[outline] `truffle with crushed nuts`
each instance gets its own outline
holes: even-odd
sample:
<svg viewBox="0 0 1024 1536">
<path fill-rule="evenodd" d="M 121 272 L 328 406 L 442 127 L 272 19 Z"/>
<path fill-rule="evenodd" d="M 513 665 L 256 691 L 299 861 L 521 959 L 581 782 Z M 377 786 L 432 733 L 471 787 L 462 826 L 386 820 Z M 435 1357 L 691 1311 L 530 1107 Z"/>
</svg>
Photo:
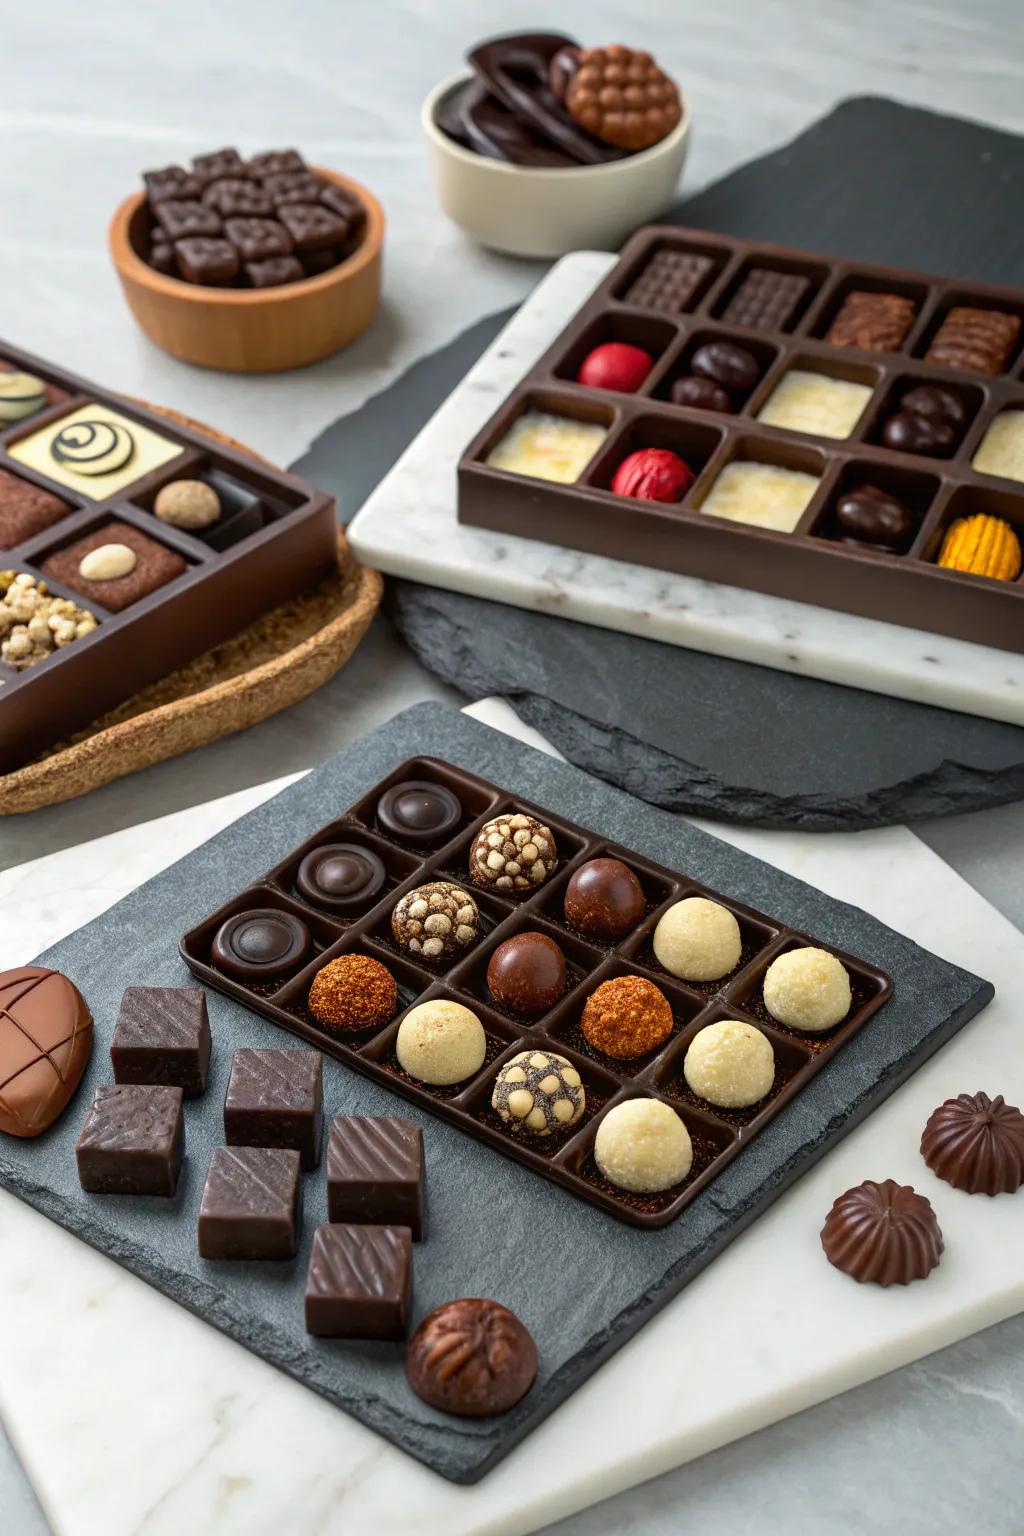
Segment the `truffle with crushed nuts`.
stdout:
<svg viewBox="0 0 1024 1536">
<path fill-rule="evenodd" d="M 544 1137 L 561 1132 L 576 1124 L 584 1113 L 586 1097 L 580 1074 L 565 1057 L 545 1050 L 527 1050 L 519 1053 L 504 1064 L 497 1074 L 491 1100 L 492 1107 L 511 1130 Z"/>
<path fill-rule="evenodd" d="M 557 869 L 558 855 L 554 838 L 550 830 L 535 818 L 524 813 L 518 812 L 499 816 L 486 823 L 479 831 L 470 850 L 469 865 L 471 878 L 476 884 L 504 892 L 525 892 L 540 886 Z"/>
<path fill-rule="evenodd" d="M 392 912 L 391 925 L 393 938 L 401 948 L 422 959 L 434 962 L 453 957 L 467 950 L 480 936 L 480 918 L 476 902 L 467 891 L 451 882 L 433 881 L 418 887 L 400 898 Z"/>
</svg>

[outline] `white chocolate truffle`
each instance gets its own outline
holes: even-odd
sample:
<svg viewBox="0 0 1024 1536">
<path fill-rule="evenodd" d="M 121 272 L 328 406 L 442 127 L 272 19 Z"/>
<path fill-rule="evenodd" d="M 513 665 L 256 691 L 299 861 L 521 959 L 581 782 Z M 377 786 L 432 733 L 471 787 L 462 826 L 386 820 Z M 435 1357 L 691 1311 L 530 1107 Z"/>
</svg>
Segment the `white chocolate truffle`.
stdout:
<svg viewBox="0 0 1024 1536">
<path fill-rule="evenodd" d="M 483 1064 L 486 1052 L 486 1036 L 480 1020 L 472 1010 L 458 1003 L 444 999 L 433 999 L 415 1006 L 403 1018 L 397 1035 L 396 1052 L 401 1067 L 414 1079 L 436 1086 L 447 1086 L 463 1081 L 478 1071 Z"/>
<path fill-rule="evenodd" d="M 764 976 L 763 995 L 765 1006 L 774 1018 L 793 1029 L 809 1033 L 819 1033 L 831 1029 L 845 1018 L 850 1009 L 852 997 L 848 973 L 838 959 L 828 951 L 811 946 L 785 952 L 772 962 Z"/>
<path fill-rule="evenodd" d="M 670 1188 L 685 1178 L 692 1164 L 693 1154 L 690 1136 L 682 1120 L 669 1106 L 658 1100 L 639 1098 L 625 1101 L 609 1110 L 599 1125 L 594 1146 L 594 1154 L 599 1170 L 613 1185 L 632 1193 L 655 1193 Z"/>
<path fill-rule="evenodd" d="M 653 936 L 654 953 L 660 964 L 673 975 L 685 980 L 698 981 L 717 980 L 731 972 L 740 961 L 742 942 L 738 923 L 733 913 L 718 903 L 702 897 L 689 897 L 673 904 L 660 918 Z"/>
<path fill-rule="evenodd" d="M 698 1032 L 687 1049 L 683 1069 L 685 1080 L 694 1093 L 717 1107 L 730 1109 L 745 1108 L 764 1098 L 771 1088 L 775 1072 L 774 1052 L 768 1038 L 753 1025 L 737 1020 L 725 1020 L 707 1025 Z"/>
</svg>

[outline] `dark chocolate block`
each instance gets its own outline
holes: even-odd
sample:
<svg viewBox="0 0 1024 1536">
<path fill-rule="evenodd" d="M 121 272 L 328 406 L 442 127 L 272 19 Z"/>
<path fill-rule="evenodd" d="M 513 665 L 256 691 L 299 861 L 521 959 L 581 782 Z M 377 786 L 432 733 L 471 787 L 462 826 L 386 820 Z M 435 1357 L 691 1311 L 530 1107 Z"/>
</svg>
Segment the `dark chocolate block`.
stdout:
<svg viewBox="0 0 1024 1536">
<path fill-rule="evenodd" d="M 88 1192 L 172 1197 L 175 1193 L 184 1153 L 183 1093 L 179 1087 L 112 1084 L 98 1087 L 75 1149 L 81 1187 Z"/>
<path fill-rule="evenodd" d="M 258 179 L 288 173 L 305 171 L 307 167 L 300 153 L 293 149 L 269 151 L 252 156 L 247 163 L 249 174 Z"/>
<path fill-rule="evenodd" d="M 205 236 L 210 237 L 219 235 L 222 227 L 221 218 L 214 208 L 195 200 L 177 200 L 169 199 L 156 205 L 153 212 L 169 241 L 173 242 L 181 239 Z"/>
<path fill-rule="evenodd" d="M 406 1227 L 392 1226 L 326 1225 L 316 1229 L 311 1250 L 305 1297 L 306 1330 L 316 1337 L 401 1340 L 406 1334 L 410 1306 L 412 1259 L 410 1230 Z"/>
<path fill-rule="evenodd" d="M 267 195 L 275 207 L 293 203 L 316 203 L 323 187 L 319 179 L 307 171 L 299 172 L 286 172 L 267 176 L 263 183 Z"/>
<path fill-rule="evenodd" d="M 803 299 L 810 285 L 810 279 L 803 274 L 780 271 L 770 268 L 754 266 L 748 271 L 722 314 L 723 321 L 761 330 L 785 330 L 791 322 L 797 306 Z"/>
<path fill-rule="evenodd" d="M 239 257 L 236 249 L 230 242 L 219 237 L 196 236 L 176 241 L 173 248 L 180 274 L 187 281 L 201 285 L 220 286 L 228 284 L 237 275 L 239 268 Z"/>
<path fill-rule="evenodd" d="M 205 1092 L 211 1049 L 211 1040 L 205 992 L 197 988 L 131 986 L 125 989 L 111 1044 L 111 1059 L 116 1083 L 161 1084 L 180 1087 L 185 1097 L 193 1097 Z"/>
<path fill-rule="evenodd" d="M 52 493 L 0 468 L 0 550 L 12 548 L 63 519 L 72 510 L 70 505 Z"/>
<path fill-rule="evenodd" d="M 183 574 L 188 565 L 182 556 L 128 524 L 111 520 L 81 539 L 49 556 L 40 566 L 42 573 L 112 612 L 119 612 Z M 135 567 L 123 577 L 91 580 L 80 575 L 79 568 L 81 560 L 93 550 L 115 543 L 127 545 L 137 556 Z"/>
<path fill-rule="evenodd" d="M 239 217 L 269 217 L 273 211 L 273 203 L 268 195 L 258 183 L 248 179 L 228 178 L 213 182 L 203 191 L 202 200 L 204 207 L 212 208 L 224 219 Z"/>
<path fill-rule="evenodd" d="M 284 255 L 246 263 L 244 270 L 247 277 L 254 288 L 268 288 L 303 280 L 308 275 L 303 266 L 294 256 Z"/>
<path fill-rule="evenodd" d="M 273 219 L 246 217 L 228 219 L 225 226 L 225 236 L 236 248 L 243 262 L 263 261 L 273 257 L 286 257 L 292 252 L 292 240 L 282 225 Z"/>
<path fill-rule="evenodd" d="M 252 173 L 235 148 L 228 147 L 218 151 L 194 157 L 192 163 L 192 175 L 204 185 L 226 178 L 248 178 Z"/>
<path fill-rule="evenodd" d="M 318 204 L 288 203 L 278 208 L 277 213 L 280 220 L 292 237 L 297 251 L 302 253 L 318 251 L 341 244 L 348 237 L 348 225 L 345 219 L 331 210 Z"/>
<path fill-rule="evenodd" d="M 302 1203 L 300 1159 L 298 1152 L 287 1148 L 251 1147 L 216 1147 L 203 1192 L 198 1224 L 198 1253 L 207 1260 L 279 1260 L 293 1258 L 297 1253 Z"/>
<path fill-rule="evenodd" d="M 202 181 L 193 174 L 176 165 L 172 165 L 161 169 L 143 173 L 143 181 L 146 188 L 148 201 L 151 208 L 164 201 L 194 201 L 199 199 L 202 189 Z"/>
<path fill-rule="evenodd" d="M 321 190 L 319 197 L 320 203 L 345 220 L 347 225 L 346 242 L 350 246 L 361 233 L 366 223 L 367 215 L 365 206 L 355 195 L 338 186 L 328 185 Z"/>
<path fill-rule="evenodd" d="M 322 1055 L 318 1051 L 241 1049 L 235 1052 L 224 1107 L 225 1138 L 229 1145 L 293 1148 L 300 1152 L 303 1169 L 312 1169 L 319 1164 L 323 1114 Z"/>
<path fill-rule="evenodd" d="M 423 1140 L 421 1127 L 401 1117 L 338 1116 L 331 1122 L 326 1159 L 329 1222 L 338 1223 L 390 1224 L 408 1227 L 415 1241 L 423 1237 Z"/>
<path fill-rule="evenodd" d="M 689 307 L 714 265 L 706 255 L 668 250 L 657 251 L 649 260 L 624 295 L 623 301 L 628 304 L 673 313 L 681 312 Z"/>
</svg>

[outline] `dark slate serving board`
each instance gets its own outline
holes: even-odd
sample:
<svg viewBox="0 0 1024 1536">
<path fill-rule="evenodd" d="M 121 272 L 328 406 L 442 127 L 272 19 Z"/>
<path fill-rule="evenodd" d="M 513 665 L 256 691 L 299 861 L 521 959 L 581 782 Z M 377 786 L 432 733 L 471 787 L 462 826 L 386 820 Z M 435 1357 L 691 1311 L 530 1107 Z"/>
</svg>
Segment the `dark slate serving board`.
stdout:
<svg viewBox="0 0 1024 1536">
<path fill-rule="evenodd" d="M 472 1483 L 508 1452 L 795 1179 L 991 999 L 992 985 L 939 959 L 877 922 L 670 816 L 437 704 L 406 711 L 236 823 L 39 958 L 80 983 L 96 1015 L 96 1045 L 84 1085 L 61 1122 L 35 1143 L 0 1137 L 0 1181 L 49 1216 L 450 1479 Z M 310 1340 L 302 1327 L 302 1293 L 312 1231 L 327 1216 L 323 1170 L 305 1177 L 304 1245 L 294 1264 L 214 1265 L 196 1258 L 196 1213 L 212 1148 L 223 1140 L 221 1110 L 233 1048 L 295 1044 L 292 1037 L 218 993 L 208 993 L 214 1048 L 209 1091 L 186 1106 L 186 1164 L 175 1200 L 86 1196 L 77 1184 L 73 1147 L 94 1085 L 109 1080 L 108 1046 L 122 990 L 127 983 L 195 984 L 177 954 L 178 936 L 354 800 L 406 756 L 423 753 L 446 757 L 602 832 L 887 970 L 895 981 L 894 998 L 670 1227 L 649 1233 L 626 1226 L 329 1059 L 325 1059 L 325 1111 L 408 1114 L 423 1122 L 426 1137 L 428 1233 L 415 1252 L 415 1318 L 445 1300 L 468 1294 L 492 1296 L 520 1313 L 539 1341 L 540 1378 L 526 1400 L 504 1419 L 454 1421 L 424 1406 L 406 1387 L 400 1348 Z"/>
<path fill-rule="evenodd" d="M 574 763 L 665 808 L 761 825 L 846 830 L 958 813 L 1024 798 L 1024 729 L 691 651 L 405 582 L 389 583 L 391 617 L 423 664 L 471 697 L 502 693 Z M 849 100 L 782 150 L 752 162 L 677 208 L 669 220 L 731 234 L 995 282 L 1024 283 L 1024 223 L 1018 213 L 1024 182 L 1024 138 L 879 99 Z M 508 320 L 510 311 L 482 321 L 320 437 L 296 468 L 336 492 L 348 515 L 354 513 L 408 443 Z M 783 718 L 786 731 L 758 728 Z"/>
</svg>

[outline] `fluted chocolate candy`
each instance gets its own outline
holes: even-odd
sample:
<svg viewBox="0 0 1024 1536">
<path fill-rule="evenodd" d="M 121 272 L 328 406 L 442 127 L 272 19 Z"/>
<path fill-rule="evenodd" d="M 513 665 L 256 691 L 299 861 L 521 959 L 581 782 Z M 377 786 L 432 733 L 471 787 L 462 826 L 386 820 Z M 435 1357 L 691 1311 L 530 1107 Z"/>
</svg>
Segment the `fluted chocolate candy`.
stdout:
<svg viewBox="0 0 1024 1536">
<path fill-rule="evenodd" d="M 874 486 L 865 484 L 856 487 L 841 496 L 836 505 L 836 521 L 842 533 L 848 541 L 870 544 L 877 548 L 897 553 L 903 552 L 912 542 L 918 523 L 917 517 L 904 503 Z"/>
<path fill-rule="evenodd" d="M 531 1389 L 537 1373 L 537 1348 L 529 1331 L 512 1312 L 492 1300 L 470 1298 L 450 1302 L 435 1309 L 420 1323 L 409 1344 L 405 1371 L 411 1388 L 425 1402 L 441 1411 L 463 1417 L 484 1418 L 507 1412 Z"/>
<path fill-rule="evenodd" d="M 623 937 L 640 922 L 646 912 L 646 899 L 638 878 L 626 864 L 616 858 L 600 858 L 587 861 L 575 871 L 566 888 L 564 907 L 566 920 L 583 934 L 608 942 L 613 942 Z"/>
<path fill-rule="evenodd" d="M 754 354 L 747 349 L 730 342 L 716 341 L 704 344 L 694 352 L 690 365 L 693 374 L 710 380 L 728 390 L 746 392 L 753 388 L 760 376 L 760 366 Z"/>
<path fill-rule="evenodd" d="M 983 1193 L 992 1197 L 1002 1193 L 1015 1193 L 1024 1183 L 1024 1114 L 1015 1106 L 1007 1105 L 1002 1095 L 991 1098 L 983 1092 L 972 1094 L 961 1094 L 944 1102 L 930 1116 L 922 1136 L 920 1152 L 931 1171 L 955 1188 L 971 1194 Z"/>
<path fill-rule="evenodd" d="M 860 1283 L 875 1283 L 885 1287 L 925 1278 L 938 1263 L 944 1247 L 941 1234 L 931 1203 L 912 1189 L 888 1179 L 880 1183 L 869 1180 L 845 1192 L 835 1200 L 819 1236 L 828 1261 Z"/>
<path fill-rule="evenodd" d="M 82 1077 L 92 1046 L 92 1016 L 83 998 L 74 985 L 60 973 L 43 967 L 24 967 L 0 973 L 0 1131 L 23 1138 L 35 1138 L 56 1121 L 72 1097 Z"/>
</svg>

